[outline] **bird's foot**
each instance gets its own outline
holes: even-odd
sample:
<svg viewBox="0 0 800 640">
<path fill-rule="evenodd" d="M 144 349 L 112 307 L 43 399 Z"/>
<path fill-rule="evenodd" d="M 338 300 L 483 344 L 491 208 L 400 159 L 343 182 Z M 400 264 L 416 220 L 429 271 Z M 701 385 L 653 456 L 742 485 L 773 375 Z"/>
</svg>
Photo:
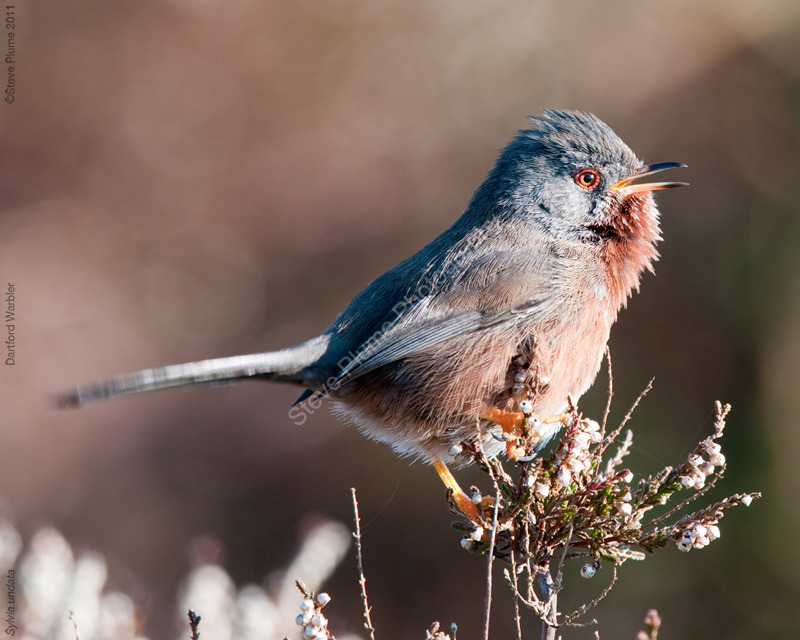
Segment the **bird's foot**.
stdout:
<svg viewBox="0 0 800 640">
<path fill-rule="evenodd" d="M 458 509 L 474 523 L 478 524 L 479 517 L 482 511 L 492 507 L 494 503 L 493 498 L 483 498 L 478 506 L 464 491 L 463 491 L 447 466 L 440 460 L 435 460 L 433 464 L 441 479 L 447 488 L 451 490 L 453 499 Z"/>
<path fill-rule="evenodd" d="M 493 422 L 501 427 L 504 434 L 520 437 L 523 435 L 523 424 L 526 418 L 525 414 L 520 411 L 513 411 L 497 408 L 493 408 L 479 417 Z"/>
<path fill-rule="evenodd" d="M 500 426 L 503 432 L 503 436 L 506 442 L 506 450 L 507 456 L 511 461 L 516 461 L 525 456 L 526 452 L 525 448 L 520 444 L 523 437 L 527 435 L 532 435 L 539 440 L 538 434 L 535 430 L 531 433 L 529 416 L 521 411 L 513 411 L 497 408 L 492 408 L 485 414 L 480 416 L 481 419 L 488 420 Z M 526 434 L 526 425 L 528 428 Z"/>
</svg>

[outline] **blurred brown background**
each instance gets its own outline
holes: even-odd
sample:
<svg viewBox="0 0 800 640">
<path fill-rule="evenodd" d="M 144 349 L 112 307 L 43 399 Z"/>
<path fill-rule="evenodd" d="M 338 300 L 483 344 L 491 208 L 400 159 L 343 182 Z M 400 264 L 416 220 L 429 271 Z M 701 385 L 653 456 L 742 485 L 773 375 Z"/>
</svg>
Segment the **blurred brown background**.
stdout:
<svg viewBox="0 0 800 640">
<path fill-rule="evenodd" d="M 265 384 L 132 399 L 62 413 L 47 407 L 48 393 L 142 367 L 283 347 L 317 334 L 370 279 L 421 247 L 456 218 L 508 139 L 545 107 L 576 108 L 597 113 L 646 161 L 682 160 L 691 188 L 659 194 L 665 239 L 655 277 L 649 275 L 612 332 L 617 420 L 652 376 L 657 383 L 634 417 L 636 450 L 629 465 L 645 474 L 679 461 L 711 428 L 715 398 L 735 405 L 723 446 L 731 468 L 714 495 L 760 489 L 766 498 L 725 518 L 722 539 L 703 552 L 666 551 L 640 565 L 624 565 L 618 587 L 596 612 L 603 638 L 633 638 L 648 607 L 659 608 L 666 638 L 798 638 L 800 431 L 795 405 L 800 374 L 800 6 L 795 0 L 631 2 L 330 1 L 178 0 L 163 2 L 75 0 L 17 5 L 17 101 L 0 106 L 0 279 L 17 285 L 17 364 L 0 368 L 0 507 L 28 535 L 44 523 L 58 526 L 75 548 L 94 548 L 108 557 L 112 584 L 133 594 L 143 613 L 144 632 L 157 640 L 176 636 L 175 591 L 188 566 L 190 542 L 200 534 L 217 537 L 225 550 L 224 564 L 239 583 L 262 580 L 291 556 L 307 520 L 316 513 L 350 522 L 349 486 L 359 488 L 374 621 L 382 638 L 421 637 L 432 620 L 457 621 L 461 638 L 479 635 L 484 562 L 462 553 L 433 470 L 399 459 L 321 411 L 299 428 L 286 415 L 297 389 Z M 354 563 L 348 560 L 328 587 L 335 599 L 329 611 L 335 633 L 361 629 Z M 509 599 L 499 579 L 494 636 L 512 635 Z M 576 604 L 603 581 L 588 585 L 574 574 L 559 604 Z M 598 416 L 606 394 L 602 376 L 581 407 Z M 587 629 L 566 632 L 566 638 L 594 637 Z"/>
</svg>

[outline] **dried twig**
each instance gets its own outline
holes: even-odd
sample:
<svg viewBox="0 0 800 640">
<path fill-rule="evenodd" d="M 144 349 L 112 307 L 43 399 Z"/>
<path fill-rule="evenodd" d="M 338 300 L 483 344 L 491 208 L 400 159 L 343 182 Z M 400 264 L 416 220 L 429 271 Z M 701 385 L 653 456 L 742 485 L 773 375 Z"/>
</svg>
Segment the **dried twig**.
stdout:
<svg viewBox="0 0 800 640">
<path fill-rule="evenodd" d="M 607 447 L 613 442 L 615 441 L 629 420 L 641 401 L 652 388 L 655 379 L 653 378 L 648 383 L 644 389 L 639 395 L 631 406 L 618 427 L 605 438 L 604 441 L 599 450 L 599 454 L 602 455 Z"/>
<path fill-rule="evenodd" d="M 566 616 L 561 626 L 589 626 L 597 623 L 596 619 L 586 623 L 579 624 L 574 621 L 586 614 L 590 609 L 596 607 L 610 592 L 617 580 L 618 574 L 616 565 L 612 565 L 612 577 L 610 582 L 598 596 L 591 601 L 580 606 L 573 612 Z"/>
<path fill-rule="evenodd" d="M 69 620 L 72 622 L 74 633 L 75 640 L 79 640 L 78 627 L 76 617 L 74 611 L 70 609 L 68 613 Z M 8 634 L 9 629 L 13 633 L 14 629 L 10 627 L 6 630 Z M 15 634 L 11 633 L 9 634 L 13 636 Z"/>
<path fill-rule="evenodd" d="M 357 558 L 357 567 L 359 574 L 359 582 L 361 590 L 361 596 L 364 609 L 364 627 L 368 632 L 371 640 L 375 640 L 375 630 L 372 623 L 370 613 L 371 609 L 368 603 L 366 587 L 366 580 L 363 565 L 361 537 L 360 522 L 356 493 L 355 488 L 351 488 L 351 492 L 354 514 L 355 530 L 354 535 L 356 546 Z"/>
<path fill-rule="evenodd" d="M 486 462 L 486 467 L 491 478 L 495 489 L 495 496 L 494 500 L 492 521 L 489 544 L 489 551 L 487 555 L 487 569 L 484 618 L 483 631 L 483 640 L 489 640 L 493 582 L 493 576 L 492 572 L 497 533 L 498 518 L 501 496 L 501 489 L 491 464 L 486 458 L 483 448 L 482 439 L 479 432 L 478 445 L 481 455 Z"/>
<path fill-rule="evenodd" d="M 605 354 L 607 362 L 608 378 L 609 378 L 608 387 L 607 401 L 601 424 L 601 435 L 605 438 L 608 417 L 610 413 L 613 395 L 613 377 L 612 362 L 610 348 L 606 345 Z"/>
</svg>

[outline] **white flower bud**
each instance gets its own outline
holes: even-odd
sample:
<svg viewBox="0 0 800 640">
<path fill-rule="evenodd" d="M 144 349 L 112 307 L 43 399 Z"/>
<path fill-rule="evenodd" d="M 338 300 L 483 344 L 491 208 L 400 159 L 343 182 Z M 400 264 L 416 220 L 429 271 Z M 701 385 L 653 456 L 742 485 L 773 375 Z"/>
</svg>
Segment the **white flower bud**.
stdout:
<svg viewBox="0 0 800 640">
<path fill-rule="evenodd" d="M 697 537 L 693 543 L 693 547 L 698 549 L 707 546 L 710 542 L 709 538 L 705 535 Z"/>
<path fill-rule="evenodd" d="M 634 474 L 630 471 L 622 478 L 622 481 L 626 483 L 630 483 L 634 478 Z"/>
<path fill-rule="evenodd" d="M 589 433 L 589 434 L 591 442 L 596 443 L 598 443 L 602 441 L 602 435 L 600 431 L 593 431 Z"/>
<path fill-rule="evenodd" d="M 630 516 L 632 513 L 632 506 L 626 502 L 622 502 L 617 505 L 617 509 L 620 514 L 626 516 Z"/>
<path fill-rule="evenodd" d="M 707 441 L 705 445 L 705 449 L 709 455 L 719 454 L 721 451 L 721 446 L 717 442 L 711 441 Z"/>
<path fill-rule="evenodd" d="M 556 479 L 561 486 L 567 487 L 571 484 L 572 480 L 572 476 L 569 470 L 566 466 L 561 466 L 557 472 Z"/>
<path fill-rule="evenodd" d="M 573 439 L 576 447 L 581 450 L 587 450 L 591 440 L 589 434 L 584 432 L 580 432 L 575 435 Z"/>
<path fill-rule="evenodd" d="M 470 533 L 469 537 L 473 540 L 477 542 L 481 541 L 483 537 L 484 533 L 484 529 L 481 527 L 477 527 Z"/>
<path fill-rule="evenodd" d="M 683 531 L 681 537 L 681 541 L 688 543 L 692 543 L 696 537 L 694 531 L 691 529 L 687 529 Z"/>
<path fill-rule="evenodd" d="M 719 527 L 716 525 L 712 524 L 707 526 L 707 535 L 710 541 L 720 538 L 721 534 Z"/>
<path fill-rule="evenodd" d="M 519 402 L 518 407 L 519 411 L 526 415 L 526 416 L 530 415 L 533 411 L 533 403 L 528 400 L 524 400 Z"/>
<path fill-rule="evenodd" d="M 303 626 L 308 624 L 311 618 L 311 612 L 307 611 L 296 617 L 296 622 L 299 626 Z"/>
<path fill-rule="evenodd" d="M 534 491 L 535 496 L 540 499 L 544 499 L 548 497 L 550 493 L 550 487 L 546 484 L 541 482 L 537 482 L 535 486 Z"/>
<path fill-rule="evenodd" d="M 600 432 L 600 426 L 595 420 L 589 419 L 584 419 L 583 424 L 584 430 L 588 432 Z"/>
<path fill-rule="evenodd" d="M 743 504 L 746 506 L 750 506 L 752 502 L 752 496 L 748 495 L 746 495 L 742 497 L 741 502 Z"/>
<path fill-rule="evenodd" d="M 470 551 L 474 550 L 475 546 L 475 541 L 468 537 L 466 537 L 461 539 L 460 543 L 463 549 Z"/>
<path fill-rule="evenodd" d="M 456 456 L 462 453 L 463 449 L 462 445 L 458 444 L 455 444 L 450 447 L 449 451 L 450 455 L 455 456 Z"/>
<path fill-rule="evenodd" d="M 704 461 L 697 467 L 700 472 L 705 474 L 707 476 L 713 474 L 715 465 L 708 461 Z"/>
<path fill-rule="evenodd" d="M 310 623 L 312 626 L 319 627 L 325 627 L 327 624 L 327 620 L 322 614 L 318 613 L 311 617 Z"/>
<path fill-rule="evenodd" d="M 579 459 L 575 458 L 571 458 L 571 459 L 567 461 L 566 465 L 572 473 L 579 473 L 583 471 L 584 467 L 583 461 Z"/>
<path fill-rule="evenodd" d="M 716 467 L 720 467 L 724 465 L 726 461 L 726 459 L 724 455 L 720 453 L 714 453 L 709 455 L 709 463 Z"/>
<path fill-rule="evenodd" d="M 595 567 L 591 563 L 587 563 L 581 568 L 580 573 L 581 577 L 588 579 L 592 578 L 595 575 L 596 571 Z"/>
<path fill-rule="evenodd" d="M 529 488 L 533 487 L 535 483 L 535 477 L 529 474 L 525 476 L 525 481 L 524 479 L 525 485 L 528 489 Z"/>
<path fill-rule="evenodd" d="M 627 491 L 621 498 L 622 501 L 628 502 L 632 499 L 632 495 L 630 491 Z"/>
<path fill-rule="evenodd" d="M 692 547 L 691 543 L 687 543 L 682 540 L 677 543 L 677 548 L 681 551 L 686 552 L 690 551 Z"/>
<path fill-rule="evenodd" d="M 303 629 L 303 633 L 304 637 L 308 638 L 309 640 L 314 637 L 316 630 L 313 626 L 309 625 Z"/>
<path fill-rule="evenodd" d="M 707 534 L 707 530 L 705 526 L 701 524 L 696 524 L 693 528 L 692 530 L 694 534 L 695 537 L 699 537 L 704 536 Z"/>
<path fill-rule="evenodd" d="M 684 475 L 680 477 L 680 481 L 681 485 L 685 488 L 689 488 L 693 487 L 695 483 L 695 479 L 690 475 Z"/>
<path fill-rule="evenodd" d="M 693 467 L 697 467 L 699 465 L 703 462 L 703 458 L 699 454 L 693 453 L 688 456 L 687 461 L 688 464 Z"/>
<path fill-rule="evenodd" d="M 514 380 L 518 383 L 522 383 L 525 381 L 526 375 L 525 371 L 519 371 L 515 374 Z"/>
<path fill-rule="evenodd" d="M 314 609 L 315 608 L 315 604 L 313 600 L 309 599 L 304 599 L 301 604 L 300 607 L 301 611 L 309 611 Z"/>
<path fill-rule="evenodd" d="M 473 502 L 473 503 L 478 504 L 481 502 L 483 498 L 481 492 L 477 491 L 472 494 L 471 498 Z"/>
</svg>

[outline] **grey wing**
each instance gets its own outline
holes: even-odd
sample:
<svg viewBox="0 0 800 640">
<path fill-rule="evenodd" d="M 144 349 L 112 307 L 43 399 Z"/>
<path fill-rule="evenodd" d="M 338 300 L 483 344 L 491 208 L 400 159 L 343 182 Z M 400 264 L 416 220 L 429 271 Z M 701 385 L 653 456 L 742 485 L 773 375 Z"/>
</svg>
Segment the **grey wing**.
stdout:
<svg viewBox="0 0 800 640">
<path fill-rule="evenodd" d="M 403 296 L 407 299 L 415 297 L 415 290 L 392 291 L 390 287 L 368 287 L 350 307 L 383 309 L 382 319 L 365 330 L 360 330 L 360 341 L 350 346 L 347 337 L 357 326 L 363 326 L 357 315 L 346 312 L 331 328 L 331 345 L 345 345 L 335 350 L 335 358 L 326 359 L 337 364 L 320 395 L 383 366 L 423 351 L 457 336 L 509 323 L 519 322 L 526 316 L 540 312 L 552 293 L 541 285 L 548 280 L 540 276 L 545 253 L 526 250 L 490 251 L 467 264 L 449 264 L 443 273 L 428 273 L 429 282 L 436 282 L 425 288 L 436 290 L 397 311 L 393 304 Z M 373 297 L 365 301 L 358 300 L 368 294 Z M 381 284 L 387 273 L 373 284 Z"/>
<path fill-rule="evenodd" d="M 337 386 L 356 378 L 387 364 L 400 360 L 411 354 L 419 352 L 456 336 L 476 330 L 480 327 L 481 315 L 478 311 L 461 313 L 457 315 L 429 320 L 419 324 L 408 320 L 419 314 L 419 309 L 411 309 L 408 314 L 386 330 L 375 334 L 355 352 L 355 356 L 341 369 L 336 379 Z"/>
<path fill-rule="evenodd" d="M 414 321 L 414 316 L 425 317 L 424 306 L 427 301 L 423 301 L 384 332 L 377 333 L 357 351 L 354 358 L 343 367 L 336 379 L 335 386 L 340 386 L 346 382 L 364 375 L 384 365 L 401 360 L 413 354 L 418 353 L 457 336 L 517 322 L 538 310 L 541 303 L 537 300 L 530 300 L 511 308 L 488 311 L 468 310 L 419 322 Z"/>
<path fill-rule="evenodd" d="M 459 335 L 522 321 L 528 316 L 541 312 L 552 295 L 552 289 L 548 288 L 549 279 L 540 277 L 548 259 L 545 253 L 526 250 L 490 251 L 444 277 L 436 278 L 440 284 L 435 294 L 424 298 L 411 305 L 392 321 L 384 325 L 356 349 L 354 357 L 338 372 L 337 383 L 341 384 L 383 366 L 422 351 Z"/>
</svg>

